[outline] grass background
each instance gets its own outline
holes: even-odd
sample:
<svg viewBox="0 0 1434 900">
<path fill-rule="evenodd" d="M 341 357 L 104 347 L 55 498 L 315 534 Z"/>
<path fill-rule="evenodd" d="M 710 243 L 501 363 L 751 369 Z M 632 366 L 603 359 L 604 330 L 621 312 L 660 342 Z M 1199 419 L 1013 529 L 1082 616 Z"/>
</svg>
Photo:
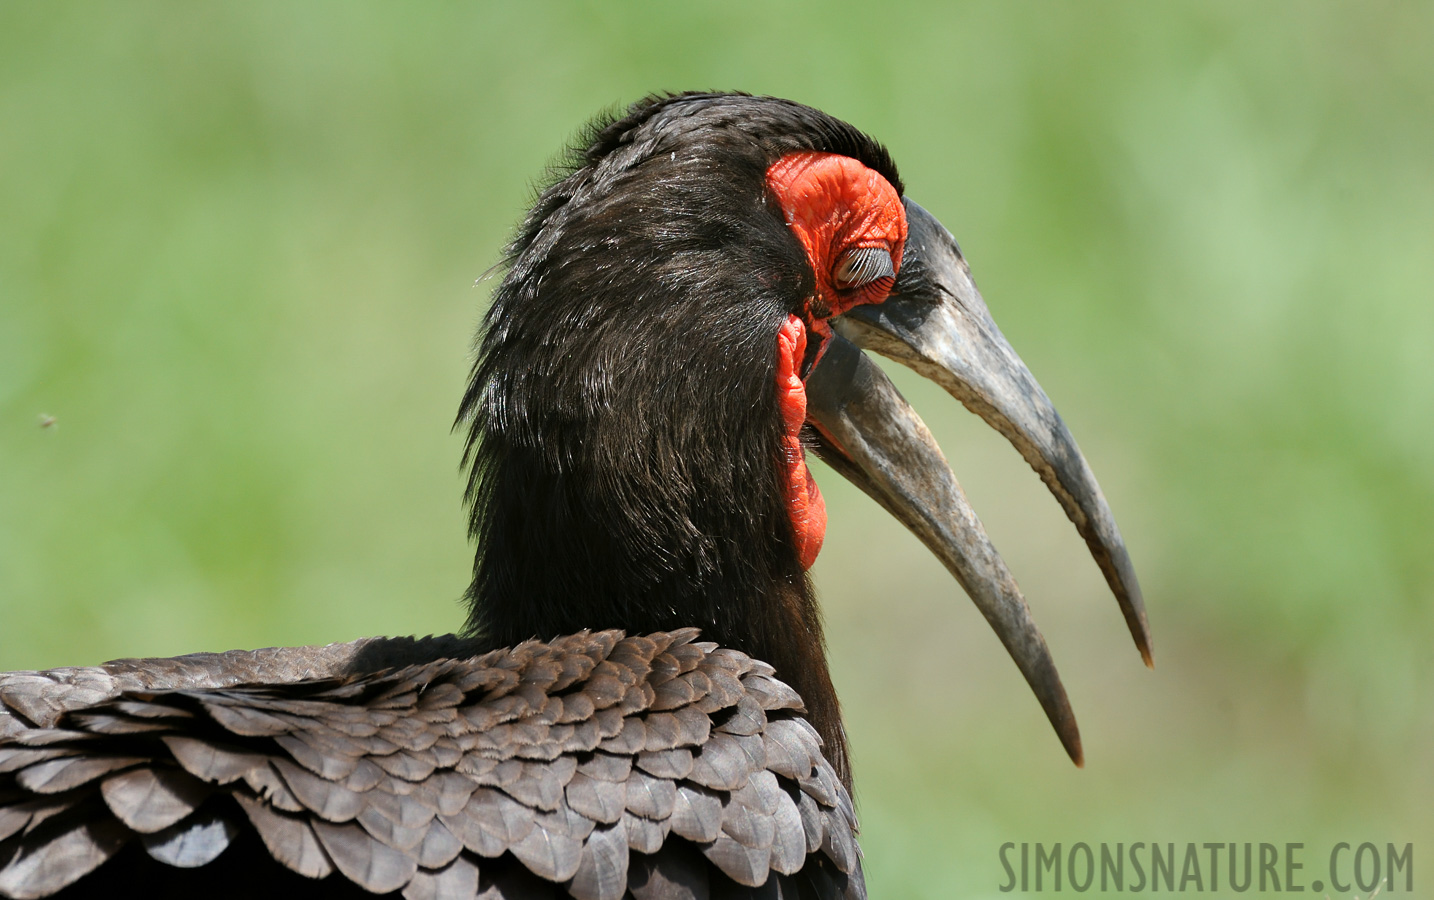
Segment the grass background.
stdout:
<svg viewBox="0 0 1434 900">
<path fill-rule="evenodd" d="M 889 144 L 913 195 L 961 238 L 993 313 L 1071 424 L 1114 506 L 1146 588 L 1160 668 L 1144 672 L 1095 567 L 1055 503 L 1010 447 L 947 397 L 902 372 L 895 377 L 927 419 L 1026 591 L 1061 666 L 1086 738 L 1087 770 L 1072 769 L 1015 671 L 959 589 L 913 539 L 832 473 L 819 471 L 833 523 L 816 572 L 853 742 L 872 895 L 917 898 L 1000 896 L 1002 841 L 1303 841 L 1311 880 L 1334 841 L 1415 843 L 1416 888 L 1428 879 L 1434 804 L 1434 541 L 1434 6 L 1395 2 L 1031 3 L 1014 3 L 8 4 L 0 8 L 0 670 L 455 628 L 471 552 L 463 537 L 457 438 L 449 432 L 487 285 L 475 288 L 553 155 L 593 112 L 656 90 L 720 87 L 792 97 L 848 119 Z"/>
</svg>

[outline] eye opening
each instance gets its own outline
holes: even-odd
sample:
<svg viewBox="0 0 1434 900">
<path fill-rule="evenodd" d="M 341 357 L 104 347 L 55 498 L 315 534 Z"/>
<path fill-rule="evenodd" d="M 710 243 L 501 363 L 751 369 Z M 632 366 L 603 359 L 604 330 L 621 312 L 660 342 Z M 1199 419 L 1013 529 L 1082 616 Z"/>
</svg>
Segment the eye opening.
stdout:
<svg viewBox="0 0 1434 900">
<path fill-rule="evenodd" d="M 867 246 L 850 248 L 841 255 L 833 272 L 833 282 L 838 289 L 845 290 L 865 287 L 883 279 L 894 279 L 896 274 L 894 265 L 890 252 L 884 247 Z"/>
</svg>

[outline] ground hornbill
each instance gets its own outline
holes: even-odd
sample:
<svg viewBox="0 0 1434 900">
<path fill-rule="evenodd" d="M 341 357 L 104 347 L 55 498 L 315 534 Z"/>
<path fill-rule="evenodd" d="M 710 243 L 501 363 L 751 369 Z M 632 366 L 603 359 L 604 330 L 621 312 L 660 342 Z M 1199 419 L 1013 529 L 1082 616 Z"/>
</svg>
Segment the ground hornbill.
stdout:
<svg viewBox="0 0 1434 900">
<path fill-rule="evenodd" d="M 1077 727 L 1045 644 L 1016 585 L 923 424 L 860 347 L 886 355 L 935 380 L 1013 442 L 1055 494 L 1097 558 L 1147 664 L 1151 648 L 1136 578 L 1104 497 L 1064 424 L 989 316 L 953 237 L 909 199 L 885 149 L 849 125 L 797 103 L 727 93 L 652 97 L 592 126 L 519 228 L 485 323 L 459 423 L 467 427 L 471 529 L 478 546 L 465 635 L 141 660 L 0 676 L 0 894 L 16 898 L 142 893 L 148 896 L 326 896 L 655 898 L 864 896 L 843 731 L 807 570 L 822 543 L 826 510 L 803 457 L 810 448 L 914 531 L 960 581 L 1014 658 L 1074 761 L 1082 760 Z"/>
</svg>

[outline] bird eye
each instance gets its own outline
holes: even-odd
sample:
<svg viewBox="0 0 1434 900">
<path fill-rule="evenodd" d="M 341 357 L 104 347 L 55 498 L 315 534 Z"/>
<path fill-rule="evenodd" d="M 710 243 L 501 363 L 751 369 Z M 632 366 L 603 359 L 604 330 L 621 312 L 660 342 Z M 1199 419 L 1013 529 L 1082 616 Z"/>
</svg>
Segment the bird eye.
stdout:
<svg viewBox="0 0 1434 900">
<path fill-rule="evenodd" d="M 882 279 L 894 279 L 896 274 L 890 253 L 883 247 L 858 247 L 847 251 L 841 256 L 833 273 L 834 282 L 836 287 L 843 290 L 865 287 Z"/>
</svg>

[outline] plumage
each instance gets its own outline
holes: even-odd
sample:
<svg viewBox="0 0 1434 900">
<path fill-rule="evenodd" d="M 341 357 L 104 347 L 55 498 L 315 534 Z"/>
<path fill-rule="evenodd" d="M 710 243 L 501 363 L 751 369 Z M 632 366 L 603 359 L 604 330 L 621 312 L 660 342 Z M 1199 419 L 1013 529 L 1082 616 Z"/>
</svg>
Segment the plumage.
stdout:
<svg viewBox="0 0 1434 900">
<path fill-rule="evenodd" d="M 283 813 L 257 797 L 239 792 L 235 799 L 275 860 L 287 868 L 307 878 L 324 879 L 333 872 L 333 865 L 328 854 L 323 848 L 307 816 L 302 817 Z"/>
<path fill-rule="evenodd" d="M 588 840 L 583 843 L 580 860 L 568 891 L 578 900 L 619 900 L 626 891 L 629 860 L 627 832 L 620 821 L 595 828 Z"/>
<path fill-rule="evenodd" d="M 49 833 L 25 842 L 21 856 L 6 862 L 7 884 L 37 877 L 52 889 L 116 853 L 129 833 L 153 835 L 144 845 L 151 856 L 172 865 L 199 865 L 221 852 L 239 829 L 253 829 L 279 864 L 307 878 L 340 875 L 371 890 L 399 891 L 424 872 L 415 893 L 470 883 L 470 872 L 507 853 L 540 878 L 562 882 L 581 874 L 587 896 L 613 896 L 614 884 L 627 885 L 627 856 L 617 859 L 616 846 L 657 853 L 673 827 L 710 842 L 727 830 L 767 848 L 773 843 L 780 804 L 753 802 L 759 783 L 772 795 L 779 775 L 752 771 L 758 760 L 715 731 L 728 780 L 751 785 L 749 793 L 727 798 L 725 818 L 722 795 L 676 774 L 671 760 L 696 757 L 671 713 L 638 708 L 624 718 L 639 724 L 660 716 L 663 726 L 642 729 L 662 750 L 635 743 L 618 756 L 611 751 L 575 748 L 552 760 L 525 760 L 523 740 L 469 750 L 462 758 L 494 762 L 477 778 L 452 768 L 418 783 L 389 775 L 361 790 L 346 785 L 357 766 L 328 764 L 328 758 L 379 765 L 411 753 L 396 741 L 370 748 L 351 740 L 321 741 L 368 698 L 441 693 L 458 713 L 439 730 L 460 745 L 473 733 L 465 709 L 505 703 L 523 683 L 545 682 L 566 654 L 588 651 L 614 656 L 629 671 L 656 672 L 648 663 L 659 646 L 690 645 L 697 634 L 691 631 L 634 641 L 611 634 L 574 636 L 559 644 L 532 644 L 479 657 L 482 665 L 501 667 L 519 676 L 463 693 L 464 667 L 448 661 L 405 667 L 355 680 L 339 676 L 294 683 L 294 694 L 282 695 L 271 686 L 226 688 L 219 700 L 203 691 L 150 693 L 181 714 L 155 718 L 152 708 L 128 706 L 123 694 L 86 708 L 123 720 L 165 721 L 167 731 L 113 736 L 88 731 L 79 717 L 65 742 L 56 737 L 46 748 L 0 745 L 0 765 L 8 769 L 6 789 L 50 788 L 63 778 L 63 790 L 90 794 L 69 797 L 69 809 L 104 803 L 117 816 L 92 840 L 65 828 L 63 811 Z M 507 724 L 553 729 L 582 723 L 552 723 L 546 706 L 523 702 Z M 104 742 L 119 742 L 125 755 L 65 755 Z M 24 804 L 6 803 L 0 823 L 23 830 Z M 748 860 L 739 864 L 723 844 L 712 858 L 752 879 Z M 694 670 L 728 665 L 700 653 L 688 657 Z M 799 818 L 788 815 L 789 841 L 805 842 Z M 761 667 L 750 667 L 745 680 L 762 683 L 763 697 L 771 698 Z M 595 708 L 595 704 L 562 703 L 570 715 Z M 799 716 L 799 706 L 791 702 L 769 714 Z M 578 697 L 586 686 L 581 675 L 566 688 Z M 364 683 L 361 693 L 334 689 Z M 809 772 L 830 766 L 817 759 Z M 787 790 L 801 790 L 789 777 Z"/>
<path fill-rule="evenodd" d="M 9 857 L 0 873 L 0 892 L 22 900 L 45 896 L 93 870 L 116 852 L 128 837 L 123 826 L 115 820 L 101 817 L 86 817 L 60 826 L 28 833 L 13 844 L 0 859 Z"/>
<path fill-rule="evenodd" d="M 459 421 L 467 431 L 468 498 L 477 546 L 464 634 L 209 654 L 0 675 L 0 896 L 93 897 L 116 883 L 144 882 L 151 896 L 396 895 L 415 900 L 569 897 L 580 899 L 865 898 L 845 738 L 807 569 L 826 516 L 802 455 L 811 446 L 916 532 L 952 570 L 1007 645 L 1074 760 L 1080 739 L 1049 654 L 1018 591 L 921 422 L 852 340 L 955 381 L 948 388 L 1008 435 L 1045 476 L 1098 556 L 1146 660 L 1150 649 L 1138 587 L 1107 506 L 1067 431 L 989 318 L 951 236 L 908 199 L 887 151 L 854 127 L 797 103 L 734 93 L 651 97 L 591 127 L 520 226 L 484 325 Z M 944 357 L 925 320 L 973 331 L 980 367 Z"/>
<path fill-rule="evenodd" d="M 211 792 L 206 784 L 178 768 L 134 768 L 106 779 L 101 785 L 101 794 L 110 811 L 130 829 L 143 834 L 158 832 L 178 823 L 195 811 Z"/>
<path fill-rule="evenodd" d="M 468 859 L 455 859 L 440 866 L 418 870 L 403 890 L 404 900 L 470 900 L 477 894 L 480 881 L 480 873 L 478 867 Z"/>
<path fill-rule="evenodd" d="M 224 816 L 209 812 L 193 816 L 153 833 L 144 833 L 140 840 L 146 851 L 155 860 L 176 868 L 196 868 L 210 863 L 227 849 L 241 828 L 238 823 Z"/>
</svg>

